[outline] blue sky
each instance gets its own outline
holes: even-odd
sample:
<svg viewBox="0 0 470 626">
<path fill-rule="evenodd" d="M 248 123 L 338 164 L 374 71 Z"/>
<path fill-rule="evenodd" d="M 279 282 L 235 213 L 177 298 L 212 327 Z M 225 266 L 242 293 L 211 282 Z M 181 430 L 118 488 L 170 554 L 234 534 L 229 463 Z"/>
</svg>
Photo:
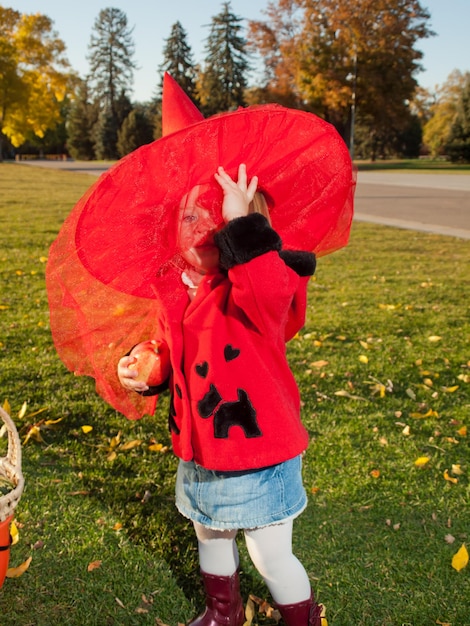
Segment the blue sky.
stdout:
<svg viewBox="0 0 470 626">
<path fill-rule="evenodd" d="M 50 17 L 58 34 L 67 46 L 67 56 L 73 68 L 83 77 L 88 71 L 87 50 L 94 22 L 101 9 L 109 7 L 119 8 L 127 15 L 129 26 L 134 28 L 133 35 L 136 47 L 135 60 L 140 68 L 135 73 L 133 99 L 140 101 L 149 100 L 154 93 L 159 78 L 157 71 L 162 59 L 164 41 L 169 35 L 173 24 L 179 20 L 186 32 L 196 62 L 202 62 L 204 55 L 204 41 L 207 37 L 212 16 L 220 12 L 223 0 L 140 0 L 80 0 L 70 3 L 65 0 L 3 0 L 2 6 L 12 8 L 23 13 L 41 13 Z M 452 70 L 470 71 L 470 50 L 468 42 L 468 30 L 470 23 L 470 0 L 421 0 L 422 6 L 428 8 L 431 14 L 430 26 L 437 36 L 420 41 L 418 47 L 424 54 L 422 63 L 426 71 L 417 74 L 418 82 L 425 88 L 432 89 L 443 84 Z M 231 0 L 232 11 L 237 15 L 249 19 L 263 19 L 263 12 L 269 0 Z"/>
</svg>

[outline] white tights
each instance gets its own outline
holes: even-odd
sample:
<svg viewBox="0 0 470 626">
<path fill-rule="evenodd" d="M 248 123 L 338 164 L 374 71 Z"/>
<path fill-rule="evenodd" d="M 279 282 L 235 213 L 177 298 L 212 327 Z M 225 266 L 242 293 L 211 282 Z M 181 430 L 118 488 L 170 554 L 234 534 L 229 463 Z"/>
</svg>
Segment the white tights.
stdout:
<svg viewBox="0 0 470 626">
<path fill-rule="evenodd" d="M 244 530 L 245 542 L 252 562 L 264 580 L 275 602 L 279 604 L 291 604 L 304 601 L 310 598 L 310 585 L 307 573 L 302 565 L 292 552 L 292 538 L 293 520 L 286 522 L 259 528 Z M 236 530 L 216 531 L 194 522 L 198 543 L 200 566 L 204 572 L 218 576 L 231 576 L 239 566 L 239 557 L 235 539 L 237 534 Z"/>
</svg>

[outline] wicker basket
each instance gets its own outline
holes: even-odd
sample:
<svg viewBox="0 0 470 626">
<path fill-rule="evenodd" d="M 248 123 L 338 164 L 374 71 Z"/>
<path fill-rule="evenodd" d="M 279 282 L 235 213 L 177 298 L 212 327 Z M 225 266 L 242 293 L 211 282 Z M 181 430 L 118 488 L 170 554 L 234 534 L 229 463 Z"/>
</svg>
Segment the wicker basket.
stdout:
<svg viewBox="0 0 470 626">
<path fill-rule="evenodd" d="M 18 434 L 14 423 L 5 410 L 0 407 L 0 418 L 5 423 L 8 434 L 8 447 L 7 456 L 0 458 L 0 477 L 7 479 L 12 484 L 12 490 L 4 495 L 0 496 L 0 524 L 12 515 L 21 497 L 24 486 L 24 480 L 21 468 L 21 446 Z"/>
</svg>

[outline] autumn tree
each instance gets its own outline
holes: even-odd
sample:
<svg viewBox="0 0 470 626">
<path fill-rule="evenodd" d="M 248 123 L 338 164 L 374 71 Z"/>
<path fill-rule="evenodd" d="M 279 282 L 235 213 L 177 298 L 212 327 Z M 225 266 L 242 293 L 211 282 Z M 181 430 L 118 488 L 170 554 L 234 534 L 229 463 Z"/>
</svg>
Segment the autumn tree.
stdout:
<svg viewBox="0 0 470 626">
<path fill-rule="evenodd" d="M 126 14 L 117 8 L 107 8 L 101 10 L 94 24 L 89 46 L 89 58 L 90 66 L 89 81 L 94 95 L 99 101 L 101 106 L 100 119 L 100 127 L 96 132 L 97 138 L 107 137 L 103 145 L 107 146 L 105 153 L 110 155 L 107 158 L 113 158 L 112 153 L 116 151 L 117 134 L 123 118 L 119 120 L 118 100 L 130 91 L 133 83 L 134 70 L 136 66 L 133 60 L 135 49 L 132 37 L 132 29 L 129 28 Z"/>
<path fill-rule="evenodd" d="M 234 109 L 245 104 L 244 94 L 247 84 L 247 73 L 250 67 L 248 59 L 249 55 L 246 46 L 246 40 L 242 33 L 243 28 L 241 24 L 243 19 L 232 12 L 230 2 L 224 2 L 220 13 L 212 18 L 209 35 L 206 41 L 204 68 L 198 88 L 198 97 L 205 115 L 211 115 L 218 112 Z"/>
<path fill-rule="evenodd" d="M 46 16 L 39 14 L 22 14 L 11 9 L 0 6 L 0 158 L 2 154 L 2 137 L 8 137 L 13 146 L 20 147 L 29 137 L 43 137 L 48 129 L 53 129 L 61 120 L 61 106 L 68 91 L 72 88 L 74 77 L 72 73 L 68 71 L 69 65 L 65 55 L 65 46 L 53 29 L 53 22 Z"/>
<path fill-rule="evenodd" d="M 192 51 L 187 41 L 187 33 L 178 20 L 172 27 L 170 35 L 165 41 L 163 53 L 163 61 L 159 68 L 161 73 L 168 72 L 172 77 L 182 88 L 185 92 L 193 101 L 197 101 L 196 92 L 196 84 L 197 72 L 193 57 Z"/>
<path fill-rule="evenodd" d="M 417 0 L 278 0 L 269 4 L 268 21 L 251 23 L 251 40 L 253 45 L 257 45 L 268 66 L 268 77 L 272 84 L 281 77 L 284 90 L 291 89 L 304 107 L 315 112 L 334 124 L 348 141 L 353 127 L 351 116 L 355 111 L 357 121 L 368 126 L 371 133 L 384 140 L 403 130 L 402 121 L 417 84 L 415 74 L 419 71 L 422 54 L 415 46 L 419 40 L 432 34 L 427 25 L 430 15 Z"/>
<path fill-rule="evenodd" d="M 424 125 L 423 130 L 423 140 L 431 155 L 434 158 L 444 153 L 445 147 L 449 140 L 452 127 L 457 113 L 458 103 L 466 82 L 470 76 L 469 72 L 465 74 L 455 69 L 448 77 L 445 83 L 437 88 L 433 96 L 434 100 L 430 107 L 430 116 Z"/>
<path fill-rule="evenodd" d="M 452 125 L 448 140 L 446 146 L 446 151 L 452 162 L 459 162 L 470 163 L 470 73 L 467 73 L 465 82 L 458 101 L 456 115 Z"/>
</svg>

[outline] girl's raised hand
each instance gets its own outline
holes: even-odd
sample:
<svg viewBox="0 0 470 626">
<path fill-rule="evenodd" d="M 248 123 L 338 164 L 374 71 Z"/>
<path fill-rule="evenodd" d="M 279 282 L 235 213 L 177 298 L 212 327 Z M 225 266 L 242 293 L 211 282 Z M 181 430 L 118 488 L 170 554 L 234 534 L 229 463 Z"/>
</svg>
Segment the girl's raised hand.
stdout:
<svg viewBox="0 0 470 626">
<path fill-rule="evenodd" d="M 254 176 L 248 185 L 245 164 L 240 164 L 238 171 L 238 178 L 236 182 L 227 174 L 221 165 L 215 174 L 215 178 L 223 190 L 224 198 L 222 208 L 222 215 L 225 222 L 229 221 L 236 218 L 248 215 L 249 210 L 249 206 L 252 201 L 258 185 L 258 177 Z"/>
</svg>

